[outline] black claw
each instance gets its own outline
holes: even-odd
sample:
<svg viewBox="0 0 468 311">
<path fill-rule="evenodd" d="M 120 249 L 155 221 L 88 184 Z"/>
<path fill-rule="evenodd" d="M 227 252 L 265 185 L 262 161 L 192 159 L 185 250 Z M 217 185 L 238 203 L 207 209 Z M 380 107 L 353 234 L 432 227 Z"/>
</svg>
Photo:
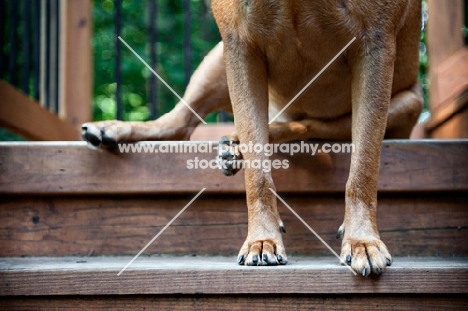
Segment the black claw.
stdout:
<svg viewBox="0 0 468 311">
<path fill-rule="evenodd" d="M 226 136 L 222 136 L 219 143 L 222 144 L 228 143 L 229 141 L 229 140 Z"/>
<path fill-rule="evenodd" d="M 380 276 L 382 273 L 382 269 L 381 268 L 377 268 L 377 274 Z"/>
<path fill-rule="evenodd" d="M 239 255 L 237 259 L 238 264 L 241 265 L 244 263 L 244 255 Z"/>
<path fill-rule="evenodd" d="M 366 275 L 366 268 L 363 268 L 362 272 L 362 276 L 365 277 Z"/>
<path fill-rule="evenodd" d="M 268 262 L 268 255 L 267 254 L 263 254 L 263 261 Z"/>
<path fill-rule="evenodd" d="M 338 239 L 343 237 L 344 235 L 344 229 L 341 229 L 341 228 L 337 231 L 336 238 Z"/>
<path fill-rule="evenodd" d="M 281 232 L 286 233 L 286 230 L 284 226 L 282 225 L 279 227 Z"/>
<path fill-rule="evenodd" d="M 82 125 L 81 129 L 84 131 L 87 131 L 88 127 L 86 125 Z"/>
<path fill-rule="evenodd" d="M 278 255 L 276 256 L 279 263 L 280 262 L 282 261 L 282 256 L 280 254 L 276 254 Z"/>
<path fill-rule="evenodd" d="M 254 256 L 253 256 L 252 260 L 254 264 L 257 264 L 258 262 L 258 256 L 256 255 Z"/>
<path fill-rule="evenodd" d="M 392 263 L 390 259 L 387 258 L 387 266 L 391 266 Z"/>
<path fill-rule="evenodd" d="M 349 265 L 351 262 L 351 260 L 352 258 L 350 254 L 348 256 L 347 254 L 346 261 Z"/>
<path fill-rule="evenodd" d="M 82 135 L 85 140 L 89 142 L 94 146 L 99 146 L 101 144 L 101 140 L 96 136 L 88 132 L 86 132 Z"/>
</svg>

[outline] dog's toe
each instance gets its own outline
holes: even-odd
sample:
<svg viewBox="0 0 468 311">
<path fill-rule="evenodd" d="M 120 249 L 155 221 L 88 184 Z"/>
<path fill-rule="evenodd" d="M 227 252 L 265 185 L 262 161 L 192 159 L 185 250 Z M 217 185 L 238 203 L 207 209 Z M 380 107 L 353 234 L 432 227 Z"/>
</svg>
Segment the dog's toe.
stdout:
<svg viewBox="0 0 468 311">
<path fill-rule="evenodd" d="M 238 264 L 248 266 L 283 265 L 287 264 L 287 254 L 283 251 L 279 251 L 284 248 L 282 245 L 278 245 L 272 240 L 263 240 L 261 241 L 256 241 L 252 243 L 248 243 L 249 247 L 243 247 L 241 250 L 237 260 Z"/>
<path fill-rule="evenodd" d="M 102 127 L 100 131 L 101 131 L 102 143 L 104 147 L 111 149 L 115 148 L 117 145 L 117 141 L 109 136 L 107 134 L 104 128 Z"/>
<path fill-rule="evenodd" d="M 231 140 L 224 136 L 221 139 L 218 146 L 218 150 L 217 161 L 218 167 L 224 175 L 228 176 L 232 176 L 236 174 L 240 170 L 242 159 L 242 154 L 239 152 L 238 147 L 239 142 Z"/>
<path fill-rule="evenodd" d="M 341 255 L 341 259 L 342 263 L 345 263 L 350 266 L 357 273 L 365 277 L 372 273 L 380 276 L 385 270 L 386 266 L 390 265 L 392 261 L 391 257 L 385 245 L 381 240 L 377 239 L 360 240 L 347 237 L 343 241 Z"/>
<path fill-rule="evenodd" d="M 90 124 L 83 124 L 81 128 L 81 135 L 83 139 L 84 140 L 93 147 L 99 147 L 101 144 L 101 136 L 99 131 L 96 131 L 94 127 Z"/>
</svg>

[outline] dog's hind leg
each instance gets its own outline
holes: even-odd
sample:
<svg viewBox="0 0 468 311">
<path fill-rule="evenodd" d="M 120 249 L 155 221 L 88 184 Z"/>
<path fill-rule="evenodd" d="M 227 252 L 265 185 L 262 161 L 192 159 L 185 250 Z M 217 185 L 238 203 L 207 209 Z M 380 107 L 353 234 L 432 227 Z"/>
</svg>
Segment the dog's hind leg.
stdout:
<svg viewBox="0 0 468 311">
<path fill-rule="evenodd" d="M 109 121 L 97 122 L 90 122 L 82 125 L 82 133 L 83 139 L 87 141 L 90 146 L 97 147 L 113 147 L 118 141 L 168 140 L 188 140 L 194 129 L 201 121 L 183 102 L 179 102 L 173 110 L 154 121 L 142 122 Z M 205 58 L 193 75 L 183 97 L 184 100 L 202 119 L 208 114 L 215 111 L 222 110 L 231 111 L 231 108 L 224 64 L 223 59 L 223 44 L 219 43 Z"/>
</svg>

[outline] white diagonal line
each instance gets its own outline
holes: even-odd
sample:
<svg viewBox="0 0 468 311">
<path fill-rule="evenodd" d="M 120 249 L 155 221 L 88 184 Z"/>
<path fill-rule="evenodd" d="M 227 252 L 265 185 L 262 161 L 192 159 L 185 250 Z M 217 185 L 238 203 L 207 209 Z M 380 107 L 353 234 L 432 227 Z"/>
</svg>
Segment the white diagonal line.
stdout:
<svg viewBox="0 0 468 311">
<path fill-rule="evenodd" d="M 156 71 L 152 68 L 127 44 L 125 40 L 118 36 L 118 39 L 130 49 L 133 53 L 141 62 L 145 64 L 148 69 L 175 95 L 182 103 L 186 105 L 188 109 L 192 111 L 200 120 L 203 124 L 207 124 L 199 115 L 198 113 L 194 111 L 186 101 L 179 96 L 175 90 L 168 85 Z"/>
<path fill-rule="evenodd" d="M 279 117 L 280 114 L 284 112 L 284 110 L 288 108 L 313 82 L 335 61 L 351 44 L 356 38 L 357 37 L 353 37 L 349 43 L 328 63 L 308 84 L 293 98 L 292 98 L 289 102 L 281 111 L 277 113 L 277 115 L 270 120 L 268 124 L 270 124 Z"/>
<path fill-rule="evenodd" d="M 144 251 L 165 231 L 187 208 L 197 199 L 206 188 L 203 188 L 183 209 L 175 216 L 173 218 L 148 244 L 124 267 L 117 275 L 118 276 L 124 272 Z"/>
<path fill-rule="evenodd" d="M 286 207 L 304 224 L 321 242 L 338 258 L 340 262 L 346 266 L 354 275 L 358 275 L 357 274 L 350 266 L 346 264 L 334 250 L 316 233 L 299 215 L 272 189 L 270 187 L 269 189 Z"/>
</svg>

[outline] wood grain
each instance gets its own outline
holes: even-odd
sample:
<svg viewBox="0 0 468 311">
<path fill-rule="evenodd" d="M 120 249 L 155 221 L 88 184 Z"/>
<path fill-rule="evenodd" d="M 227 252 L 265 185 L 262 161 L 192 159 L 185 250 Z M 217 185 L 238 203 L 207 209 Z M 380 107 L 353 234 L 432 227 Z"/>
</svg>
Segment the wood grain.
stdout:
<svg viewBox="0 0 468 311">
<path fill-rule="evenodd" d="M 215 156 L 215 149 L 210 153 L 148 153 L 114 154 L 107 152 L 98 152 L 88 149 L 83 141 L 73 143 L 0 143 L 0 195 L 15 194 L 21 195 L 34 194 L 53 195 L 158 194 L 196 193 L 205 187 L 207 193 L 245 193 L 243 171 L 233 177 L 225 177 L 216 169 L 187 169 L 187 160 L 199 159 L 212 160 Z M 448 192 L 468 190 L 468 170 L 462 169 L 468 166 L 468 140 L 444 141 L 427 140 L 417 141 L 384 141 L 382 149 L 379 192 Z M 349 171 L 350 155 L 345 153 L 329 154 L 321 153 L 314 156 L 307 154 L 296 154 L 292 156 L 281 154 L 273 155 L 273 159 L 289 160 L 289 169 L 273 170 L 273 178 L 278 192 L 303 193 L 344 193 L 345 186 Z"/>
<path fill-rule="evenodd" d="M 432 310 L 466 310 L 468 306 L 466 295 L 429 295 L 425 294 L 419 295 L 410 294 L 386 295 L 381 294 L 367 295 L 335 295 L 331 294 L 323 295 L 260 295 L 250 294 L 248 295 L 165 295 L 111 296 L 97 296 L 13 297 L 3 298 L 0 310 L 44 310 L 48 311 L 61 310 L 173 310 L 253 310 L 267 310 L 274 311 L 295 310 L 299 311 L 318 310 L 391 310 L 396 311 L 419 310 L 423 311 Z"/>
<path fill-rule="evenodd" d="M 139 258 L 118 277 L 117 273 L 130 261 L 131 257 L 113 257 L 91 258 L 76 257 L 56 258 L 13 258 L 0 260 L 0 296 L 30 295 L 34 296 L 51 295 L 105 295 L 168 294 L 327 294 L 366 294 L 410 293 L 417 294 L 468 294 L 468 263 L 466 259 L 420 258 L 396 258 L 393 265 L 380 277 L 365 278 L 353 275 L 347 268 L 338 264 L 335 259 L 330 257 L 309 259 L 292 257 L 289 265 L 276 267 L 253 267 L 239 266 L 229 258 L 219 257 L 170 257 L 161 257 Z"/>
<path fill-rule="evenodd" d="M 91 44 L 92 40 L 91 31 L 92 26 L 91 13 L 91 0 L 68 0 L 62 2 L 61 26 L 61 31 L 62 35 L 61 39 L 60 94 L 60 117 L 77 128 L 80 128 L 81 124 L 91 120 L 92 78 L 92 48 Z"/>
<path fill-rule="evenodd" d="M 173 196 L 141 196 L 57 197 L 1 197 L 0 202 L 0 256 L 60 256 L 77 254 L 84 255 L 133 255 L 137 253 L 190 201 L 194 194 Z M 468 256 L 468 212 L 466 195 L 462 193 L 446 195 L 425 193 L 418 195 L 382 194 L 379 199 L 378 223 L 382 238 L 393 255 L 406 256 Z M 203 194 L 146 250 L 144 254 L 162 254 L 232 255 L 232 262 L 247 234 L 247 210 L 244 195 L 207 195 Z M 336 239 L 336 231 L 342 222 L 344 213 L 344 197 L 340 195 L 301 195 L 279 192 L 285 200 L 338 253 L 342 242 Z M 279 203 L 278 207 L 287 232 L 283 237 L 288 254 L 329 255 L 329 250 L 314 237 L 285 206 Z"/>
<path fill-rule="evenodd" d="M 8 129 L 28 139 L 35 140 L 60 140 L 65 141 L 78 140 L 80 136 L 78 129 L 63 121 L 56 116 L 40 106 L 40 104 L 5 82 L 0 81 L 0 126 Z"/>
</svg>

